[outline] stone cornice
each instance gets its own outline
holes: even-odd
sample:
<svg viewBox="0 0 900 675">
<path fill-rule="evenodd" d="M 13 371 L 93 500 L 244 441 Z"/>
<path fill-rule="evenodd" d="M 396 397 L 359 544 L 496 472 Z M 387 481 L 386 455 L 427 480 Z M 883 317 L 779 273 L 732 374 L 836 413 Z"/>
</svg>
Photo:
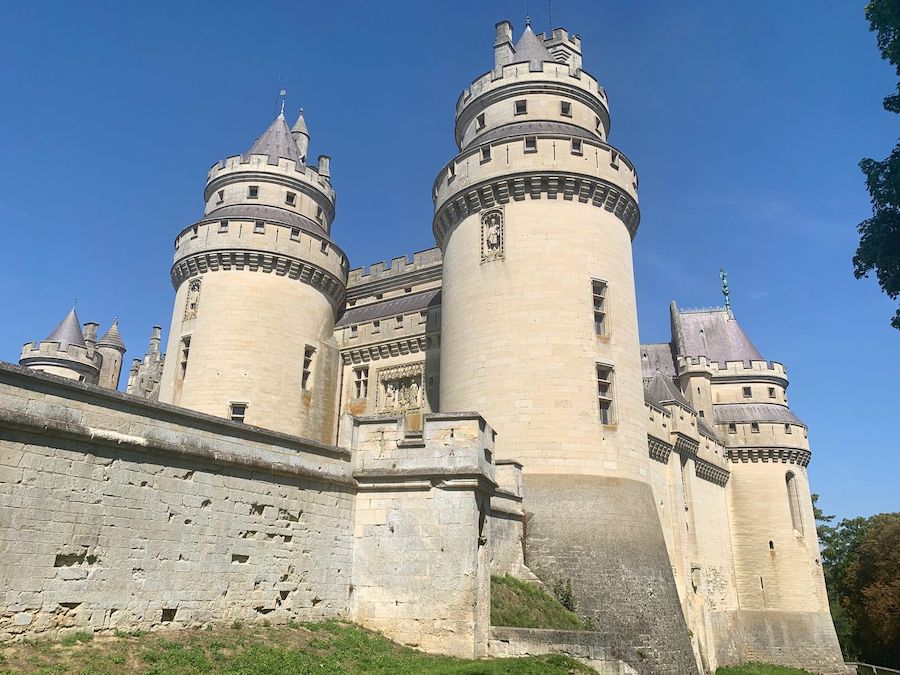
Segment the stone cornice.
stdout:
<svg viewBox="0 0 900 675">
<path fill-rule="evenodd" d="M 767 447 L 734 447 L 726 448 L 725 455 L 732 463 L 743 462 L 760 462 L 787 463 L 805 467 L 809 464 L 811 457 L 810 451 L 802 448 L 779 446 L 771 446 Z"/>
<path fill-rule="evenodd" d="M 459 222 L 470 215 L 499 204 L 525 200 L 527 194 L 533 199 L 562 197 L 566 201 L 577 200 L 582 203 L 590 203 L 611 212 L 625 224 L 634 239 L 640 220 L 640 212 L 636 201 L 622 189 L 607 181 L 586 175 L 536 170 L 536 171 L 498 176 L 470 186 L 446 199 L 437 210 L 433 223 L 433 233 L 438 244 L 443 247 L 445 238 Z"/>
<path fill-rule="evenodd" d="M 329 299 L 337 317 L 343 310 L 346 291 L 342 281 L 329 272 L 308 261 L 278 253 L 252 250 L 230 249 L 201 251 L 187 256 L 176 261 L 171 270 L 172 285 L 177 289 L 185 279 L 209 272 L 236 270 L 259 271 L 283 276 L 306 283 L 321 291 Z"/>
<path fill-rule="evenodd" d="M 699 449 L 699 441 L 688 436 L 680 432 L 676 432 L 675 435 L 676 440 L 674 448 L 677 453 L 688 456 L 696 456 Z"/>
<path fill-rule="evenodd" d="M 401 337 L 388 341 L 341 348 L 341 355 L 344 365 L 358 364 L 413 353 L 424 352 L 427 348 L 438 346 L 440 342 L 439 333 L 430 333 Z"/>
<path fill-rule="evenodd" d="M 696 476 L 720 486 L 724 487 L 727 483 L 730 476 L 730 471 L 698 457 L 694 457 L 695 471 Z"/>
</svg>

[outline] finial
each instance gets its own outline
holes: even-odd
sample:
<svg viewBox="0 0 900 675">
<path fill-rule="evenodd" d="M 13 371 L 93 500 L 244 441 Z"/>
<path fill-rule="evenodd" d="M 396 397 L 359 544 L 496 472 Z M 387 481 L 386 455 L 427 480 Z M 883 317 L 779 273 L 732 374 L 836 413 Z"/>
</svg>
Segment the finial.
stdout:
<svg viewBox="0 0 900 675">
<path fill-rule="evenodd" d="M 285 89 L 281 89 L 279 94 L 281 98 L 281 105 L 280 116 L 284 117 L 285 103 L 285 98 L 287 93 Z"/>
<path fill-rule="evenodd" d="M 722 267 L 720 270 L 720 277 L 722 284 L 722 290 L 724 297 L 726 311 L 727 311 L 729 318 L 733 318 L 733 314 L 730 299 L 730 294 L 726 270 Z"/>
<path fill-rule="evenodd" d="M 525 0 L 525 6 L 526 12 L 525 25 L 526 29 L 531 27 L 529 0 Z"/>
</svg>

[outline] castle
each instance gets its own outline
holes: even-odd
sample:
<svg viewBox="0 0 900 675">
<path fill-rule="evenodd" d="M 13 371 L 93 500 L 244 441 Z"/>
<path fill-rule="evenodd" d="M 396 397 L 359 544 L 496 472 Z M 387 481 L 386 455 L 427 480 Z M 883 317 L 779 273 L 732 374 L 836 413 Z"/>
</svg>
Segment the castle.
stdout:
<svg viewBox="0 0 900 675">
<path fill-rule="evenodd" d="M 81 324 L 74 309 L 45 340 L 24 345 L 20 366 L 0 364 L 0 542 L 3 552 L 0 633 L 5 640 L 86 628 L 189 626 L 222 620 L 345 617 L 423 650 L 468 656 L 571 652 L 609 673 L 695 673 L 752 660 L 844 673 L 825 591 L 807 473 L 810 456 L 806 425 L 788 408 L 786 367 L 759 354 L 730 309 L 685 310 L 671 304 L 671 341 L 639 343 L 631 246 L 640 221 L 637 170 L 609 141 L 610 113 L 605 90 L 582 66 L 581 40 L 562 29 L 536 35 L 528 25 L 517 41 L 507 21 L 496 25 L 493 68 L 466 87 L 457 102 L 454 131 L 459 153 L 439 170 L 433 186 L 435 248 L 354 270 L 332 232 L 336 206 L 328 155 L 309 162 L 310 135 L 302 114 L 291 127 L 281 114 L 246 152 L 215 163 L 207 175 L 204 216 L 177 234 L 171 275 L 176 297 L 164 355 L 157 326 L 145 357 L 132 362 L 125 395 L 117 391 L 125 350 L 115 322 L 99 339 L 97 323 Z M 594 632 L 527 631 L 490 626 L 490 574 L 571 584 L 578 612 L 594 624 Z"/>
</svg>

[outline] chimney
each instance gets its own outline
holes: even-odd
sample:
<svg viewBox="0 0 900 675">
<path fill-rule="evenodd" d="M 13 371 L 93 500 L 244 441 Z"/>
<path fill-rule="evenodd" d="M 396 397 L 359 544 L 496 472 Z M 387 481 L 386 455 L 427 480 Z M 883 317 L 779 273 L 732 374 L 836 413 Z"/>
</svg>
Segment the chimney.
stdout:
<svg viewBox="0 0 900 675">
<path fill-rule="evenodd" d="M 502 66 L 511 62 L 514 54 L 512 38 L 512 24 L 507 19 L 496 24 L 496 35 L 494 45 L 495 70 L 501 70 Z"/>
<path fill-rule="evenodd" d="M 148 350 L 150 354 L 154 354 L 159 353 L 160 344 L 161 340 L 161 326 L 154 326 L 152 329 L 151 336 L 149 342 L 149 348 Z"/>
<path fill-rule="evenodd" d="M 83 326 L 83 334 L 85 342 L 89 348 L 94 348 L 96 343 L 99 323 L 95 322 L 86 322 Z"/>
<path fill-rule="evenodd" d="M 319 175 L 325 178 L 330 178 L 330 157 L 326 155 L 320 155 L 318 159 L 318 171 Z"/>
</svg>

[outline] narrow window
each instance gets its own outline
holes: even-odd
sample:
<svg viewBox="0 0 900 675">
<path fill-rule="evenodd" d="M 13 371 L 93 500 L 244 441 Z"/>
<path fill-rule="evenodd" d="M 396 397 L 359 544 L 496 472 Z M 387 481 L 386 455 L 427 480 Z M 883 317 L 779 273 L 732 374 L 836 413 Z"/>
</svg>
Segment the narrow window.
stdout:
<svg viewBox="0 0 900 675">
<path fill-rule="evenodd" d="M 515 103 L 515 115 L 522 115 L 527 113 L 527 102 L 524 100 L 516 100 Z"/>
<path fill-rule="evenodd" d="M 246 403 L 231 403 L 229 407 L 229 417 L 231 421 L 241 423 L 245 422 L 246 411 L 248 407 Z"/>
<path fill-rule="evenodd" d="M 562 101 L 561 104 L 561 115 L 565 117 L 572 117 L 572 106 L 570 102 Z"/>
<path fill-rule="evenodd" d="M 373 328 L 372 333 L 376 333 L 380 332 L 380 322 L 379 320 L 375 320 L 374 322 L 373 320 Z"/>
<path fill-rule="evenodd" d="M 792 427 L 790 423 L 785 423 L 784 428 L 786 434 L 792 434 Z"/>
<path fill-rule="evenodd" d="M 575 155 L 583 155 L 583 145 L 582 140 L 578 139 L 572 139 L 571 144 L 571 153 Z"/>
<path fill-rule="evenodd" d="M 285 201 L 287 205 L 291 205 L 291 206 L 295 205 L 296 201 L 296 193 L 288 191 L 286 195 Z"/>
<path fill-rule="evenodd" d="M 481 149 L 481 161 L 484 162 L 491 160 L 491 150 L 490 146 L 483 146 Z"/>
<path fill-rule="evenodd" d="M 419 315 L 419 324 L 424 326 L 427 322 L 427 311 L 421 311 Z"/>
<path fill-rule="evenodd" d="M 614 423 L 613 406 L 613 367 L 603 364 L 596 364 L 597 384 L 600 420 L 602 424 L 607 425 Z"/>
<path fill-rule="evenodd" d="M 485 115 L 484 113 L 477 115 L 477 130 L 481 130 L 484 129 L 485 125 Z"/>
<path fill-rule="evenodd" d="M 358 336 L 358 326 L 353 324 L 350 328 L 350 338 L 354 338 Z"/>
<path fill-rule="evenodd" d="M 259 190 L 258 186 L 248 186 L 248 198 L 257 199 L 259 195 Z"/>
<path fill-rule="evenodd" d="M 224 201 L 224 190 L 219 190 L 218 193 L 218 204 L 222 204 Z"/>
<path fill-rule="evenodd" d="M 304 352 L 303 366 L 301 383 L 302 389 L 307 390 L 311 389 L 314 356 L 316 351 L 314 347 L 306 345 Z"/>
<path fill-rule="evenodd" d="M 188 363 L 191 340 L 191 336 L 184 336 L 181 341 L 180 358 L 179 364 L 180 366 L 180 377 L 183 378 L 186 374 Z"/>
<path fill-rule="evenodd" d="M 448 166 L 448 181 L 449 181 L 455 178 L 456 174 L 456 168 L 455 163 L 456 162 L 452 163 Z"/>
<path fill-rule="evenodd" d="M 376 300 L 379 300 L 383 298 L 383 294 L 381 293 L 379 293 L 374 296 Z"/>
<path fill-rule="evenodd" d="M 788 471 L 785 478 L 791 518 L 793 529 L 799 533 L 803 532 L 799 495 L 795 473 Z"/>
<path fill-rule="evenodd" d="M 592 286 L 593 308 L 595 331 L 597 335 L 607 335 L 607 307 L 606 303 L 607 293 L 607 284 L 599 280 L 592 280 Z"/>
<path fill-rule="evenodd" d="M 223 220 L 219 222 L 219 227 L 218 229 L 219 233 L 227 233 L 229 229 L 229 223 L 227 220 Z"/>
<path fill-rule="evenodd" d="M 401 315 L 395 317 L 396 325 L 400 328 L 403 324 L 403 316 Z"/>
<path fill-rule="evenodd" d="M 317 207 L 317 209 L 316 218 L 319 223 L 323 223 L 324 221 L 324 212 L 322 208 L 323 207 Z"/>
<path fill-rule="evenodd" d="M 198 225 L 197 227 L 196 225 L 192 227 L 192 230 L 191 239 L 197 238 L 198 234 Z"/>
<path fill-rule="evenodd" d="M 729 423 L 728 426 L 728 433 L 733 434 L 735 434 L 737 430 L 737 426 L 736 423 Z"/>
<path fill-rule="evenodd" d="M 323 254 L 328 255 L 328 242 L 326 241 L 322 241 L 321 244 L 320 249 Z"/>
<path fill-rule="evenodd" d="M 403 292 L 407 294 L 412 292 L 412 287 L 405 287 Z"/>
<path fill-rule="evenodd" d="M 700 418 L 704 418 L 705 416 L 705 415 L 704 411 L 700 410 L 698 413 Z"/>
<path fill-rule="evenodd" d="M 770 550 L 774 550 L 774 544 L 773 540 L 769 540 L 769 548 Z"/>
<path fill-rule="evenodd" d="M 759 433 L 760 431 L 760 427 L 758 422 L 752 422 L 751 425 L 751 432 L 754 433 Z"/>
<path fill-rule="evenodd" d="M 769 386 L 768 391 L 769 398 L 776 398 L 776 391 L 774 387 L 770 387 Z"/>
<path fill-rule="evenodd" d="M 355 370 L 355 378 L 354 382 L 355 392 L 355 398 L 359 399 L 367 397 L 368 389 L 368 382 L 369 368 L 366 366 Z"/>
<path fill-rule="evenodd" d="M 742 388 L 743 398 L 751 398 L 752 396 L 752 389 L 750 386 L 746 386 Z"/>
<path fill-rule="evenodd" d="M 292 228 L 290 238 L 294 241 L 300 241 L 301 231 L 299 228 Z"/>
<path fill-rule="evenodd" d="M 526 153 L 537 152 L 536 141 L 536 137 L 530 136 L 525 138 L 524 143 Z"/>
<path fill-rule="evenodd" d="M 254 233 L 261 234 L 265 234 L 265 225 L 264 221 L 256 221 L 254 227 Z"/>
<path fill-rule="evenodd" d="M 617 170 L 619 169 L 619 153 L 612 149 L 611 156 L 610 165 Z"/>
</svg>

